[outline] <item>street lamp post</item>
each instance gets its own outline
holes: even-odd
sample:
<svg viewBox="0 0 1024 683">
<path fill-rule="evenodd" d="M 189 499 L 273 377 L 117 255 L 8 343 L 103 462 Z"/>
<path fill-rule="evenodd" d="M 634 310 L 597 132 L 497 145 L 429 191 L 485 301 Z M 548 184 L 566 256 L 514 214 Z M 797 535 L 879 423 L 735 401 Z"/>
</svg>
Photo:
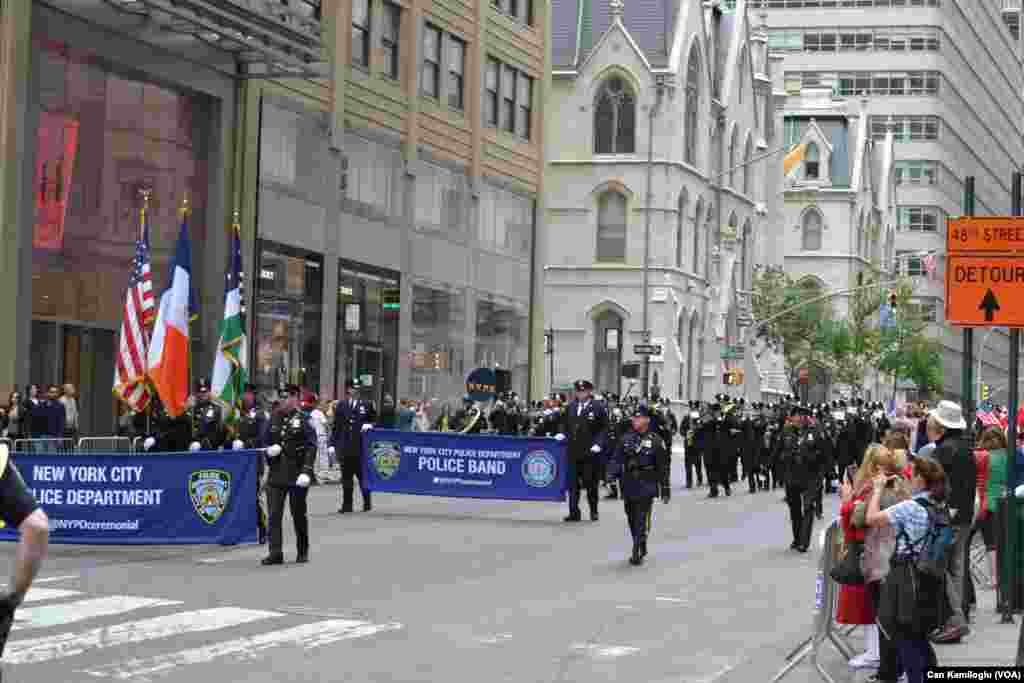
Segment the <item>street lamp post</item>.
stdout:
<svg viewBox="0 0 1024 683">
<path fill-rule="evenodd" d="M 642 327 L 643 343 L 649 344 L 651 335 L 649 324 L 649 276 L 651 217 L 653 209 L 653 193 L 652 189 L 653 163 L 654 122 L 666 88 L 665 82 L 659 80 L 656 85 L 656 99 L 649 109 L 648 136 L 648 153 L 646 169 L 646 201 L 643 262 L 642 277 Z M 641 388 L 643 397 L 647 398 L 649 391 L 650 367 L 650 355 L 643 356 Z"/>
</svg>

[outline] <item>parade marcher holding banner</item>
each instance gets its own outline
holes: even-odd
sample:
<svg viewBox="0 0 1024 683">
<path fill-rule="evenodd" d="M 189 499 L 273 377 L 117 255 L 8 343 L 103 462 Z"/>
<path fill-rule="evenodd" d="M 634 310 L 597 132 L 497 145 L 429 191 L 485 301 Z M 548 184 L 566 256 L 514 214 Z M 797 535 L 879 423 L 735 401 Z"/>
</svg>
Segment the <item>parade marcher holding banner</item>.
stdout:
<svg viewBox="0 0 1024 683">
<path fill-rule="evenodd" d="M 267 494 L 269 507 L 269 555 L 262 561 L 263 565 L 283 564 L 282 540 L 282 525 L 284 505 L 287 497 L 295 528 L 297 551 L 296 563 L 306 563 L 309 558 L 309 543 L 307 509 L 308 488 L 312 481 L 313 465 L 317 445 L 315 432 L 299 405 L 300 389 L 294 385 L 288 385 L 285 391 L 286 397 L 279 409 L 271 418 L 270 441 L 274 444 L 265 449 L 268 460 Z"/>
<path fill-rule="evenodd" d="M 247 383 L 242 398 L 243 410 L 239 424 L 238 438 L 233 443 L 234 450 L 249 449 L 263 449 L 268 446 L 270 417 L 255 393 L 255 386 Z M 264 459 L 260 457 L 257 464 L 257 503 L 259 510 L 259 516 L 258 541 L 261 545 L 267 542 L 267 519 L 268 515 L 263 484 L 266 468 Z"/>
<path fill-rule="evenodd" d="M 28 489 L 13 462 L 9 460 L 9 447 L 5 444 L 0 444 L 0 516 L 8 527 L 17 529 L 19 533 L 18 545 L 15 552 L 13 574 L 6 590 L 0 593 L 0 657 L 13 624 L 16 609 L 20 606 L 38 573 L 47 552 L 49 540 L 49 519 Z"/>
<path fill-rule="evenodd" d="M 603 403 L 592 400 L 593 384 L 587 380 L 580 380 L 575 383 L 576 400 L 572 401 L 565 413 L 561 431 L 555 438 L 568 441 L 569 499 L 569 514 L 563 521 L 576 523 L 582 519 L 579 504 L 582 489 L 586 489 L 591 521 L 598 521 L 598 488 L 599 460 L 602 456 L 607 443 L 608 416 Z"/>
<path fill-rule="evenodd" d="M 345 397 L 335 405 L 335 419 L 331 447 L 341 460 L 342 478 L 342 501 L 338 512 L 342 514 L 351 513 L 353 509 L 355 479 L 359 481 L 364 511 L 370 511 L 372 507 L 370 493 L 364 483 L 364 475 L 362 457 L 363 433 L 373 428 L 376 417 L 376 411 L 372 403 L 355 398 L 354 390 L 360 387 L 358 380 L 347 380 L 345 386 Z"/>
<path fill-rule="evenodd" d="M 194 403 L 188 412 L 189 420 L 191 427 L 192 441 L 189 447 L 190 451 L 207 450 L 219 450 L 225 443 L 227 435 L 224 426 L 222 407 L 210 399 L 210 383 L 205 379 L 199 379 L 196 384 L 196 394 Z"/>
<path fill-rule="evenodd" d="M 669 450 L 660 435 L 649 429 L 651 418 L 649 407 L 641 403 L 633 410 L 632 427 L 612 456 L 608 468 L 608 478 L 620 480 L 627 520 L 633 540 L 632 553 L 629 562 L 634 565 L 641 565 L 647 553 L 647 540 L 651 527 L 653 500 L 660 496 L 666 504 L 670 499 L 670 480 L 671 458 Z"/>
</svg>

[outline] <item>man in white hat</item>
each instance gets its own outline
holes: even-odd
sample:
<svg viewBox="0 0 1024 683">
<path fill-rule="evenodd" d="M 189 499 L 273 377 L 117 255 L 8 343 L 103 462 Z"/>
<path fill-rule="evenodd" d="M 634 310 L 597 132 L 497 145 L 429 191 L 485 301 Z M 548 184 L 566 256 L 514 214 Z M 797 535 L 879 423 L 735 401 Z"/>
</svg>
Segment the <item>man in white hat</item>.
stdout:
<svg viewBox="0 0 1024 683">
<path fill-rule="evenodd" d="M 954 534 L 954 544 L 951 548 L 946 577 L 946 594 L 949 605 L 949 617 L 944 625 L 931 635 L 935 644 L 959 643 L 970 631 L 965 615 L 964 596 L 964 563 L 965 547 L 973 521 L 976 490 L 976 468 L 970 441 L 963 434 L 967 426 L 959 404 L 943 400 L 928 414 L 927 427 L 929 441 L 935 444 L 935 449 L 928 455 L 943 466 L 947 477 L 947 497 Z"/>
</svg>

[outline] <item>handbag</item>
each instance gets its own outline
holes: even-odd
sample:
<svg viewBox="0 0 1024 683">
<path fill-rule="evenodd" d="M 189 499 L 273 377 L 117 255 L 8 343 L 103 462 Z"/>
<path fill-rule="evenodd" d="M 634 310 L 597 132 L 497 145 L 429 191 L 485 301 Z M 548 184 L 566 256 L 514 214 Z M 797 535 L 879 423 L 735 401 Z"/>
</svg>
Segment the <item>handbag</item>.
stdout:
<svg viewBox="0 0 1024 683">
<path fill-rule="evenodd" d="M 846 545 L 846 551 L 837 564 L 830 571 L 831 578 L 838 583 L 844 585 L 865 585 L 865 578 L 862 567 L 862 558 L 864 551 L 864 543 L 860 541 L 849 541 Z"/>
</svg>

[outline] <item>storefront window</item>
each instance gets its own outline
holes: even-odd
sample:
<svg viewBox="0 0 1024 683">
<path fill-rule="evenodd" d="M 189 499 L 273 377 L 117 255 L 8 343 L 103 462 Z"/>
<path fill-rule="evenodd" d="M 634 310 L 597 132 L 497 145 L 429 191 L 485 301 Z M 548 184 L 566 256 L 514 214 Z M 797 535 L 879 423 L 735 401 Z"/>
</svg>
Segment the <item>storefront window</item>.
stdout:
<svg viewBox="0 0 1024 683">
<path fill-rule="evenodd" d="M 522 396 L 526 396 L 528 376 L 528 305 L 490 295 L 480 294 L 477 299 L 476 312 L 476 340 L 475 363 L 477 367 L 489 367 L 510 370 L 511 389 Z"/>
<path fill-rule="evenodd" d="M 322 295 L 323 281 L 322 257 L 262 241 L 260 245 L 255 306 L 255 366 L 253 370 L 253 381 L 261 391 L 272 391 L 290 382 L 319 393 L 320 379 Z"/>
<path fill-rule="evenodd" d="M 138 234 L 142 190 L 151 191 L 149 215 L 154 284 L 158 290 L 165 286 L 180 222 L 178 210 L 187 196 L 192 209 L 190 227 L 192 240 L 199 244 L 206 238 L 207 158 L 209 104 L 206 99 L 119 74 L 107 61 L 69 45 L 36 38 L 34 44 L 40 64 L 39 97 L 41 107 L 36 144 L 36 161 L 34 182 L 35 216 L 33 235 L 33 316 L 93 323 L 112 330 L 118 327 Z M 203 289 L 202 270 L 193 268 L 193 286 Z"/>
<path fill-rule="evenodd" d="M 467 370 L 464 360 L 465 326 L 465 290 L 456 287 L 421 281 L 413 284 L 412 309 L 412 350 L 409 355 L 410 371 L 410 383 L 407 398 L 423 400 L 436 398 L 444 402 L 455 402 L 465 393 L 464 381 Z"/>
<path fill-rule="evenodd" d="M 396 384 L 400 303 L 400 283 L 398 273 L 373 269 L 341 260 L 339 268 L 337 339 L 337 387 L 343 387 L 346 380 L 359 379 L 364 387 L 362 397 L 375 401 L 378 406 L 386 395 L 395 400 L 402 397 L 396 395 Z"/>
</svg>

